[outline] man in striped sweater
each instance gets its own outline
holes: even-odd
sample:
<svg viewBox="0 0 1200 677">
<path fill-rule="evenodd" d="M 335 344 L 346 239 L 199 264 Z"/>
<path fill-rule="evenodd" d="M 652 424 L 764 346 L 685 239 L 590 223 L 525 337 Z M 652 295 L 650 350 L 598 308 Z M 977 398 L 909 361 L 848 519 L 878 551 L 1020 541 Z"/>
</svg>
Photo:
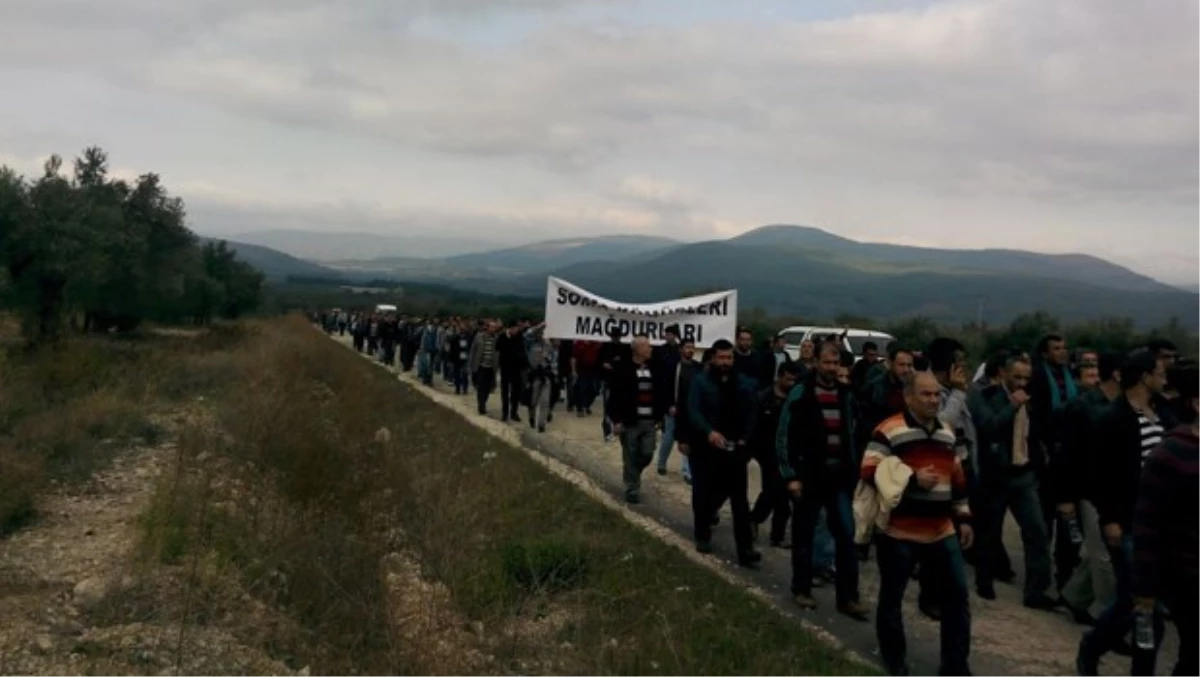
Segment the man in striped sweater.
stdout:
<svg viewBox="0 0 1200 677">
<path fill-rule="evenodd" d="M 485 321 L 482 325 L 482 329 L 476 335 L 471 344 L 467 362 L 467 368 L 476 389 L 478 410 L 479 414 L 486 415 L 487 411 L 486 406 L 491 393 L 496 383 L 496 376 L 499 365 L 499 357 L 497 347 L 497 333 L 499 329 L 499 323 L 495 321 Z"/>
<path fill-rule="evenodd" d="M 904 592 L 916 563 L 942 572 L 936 581 L 942 588 L 937 595 L 941 603 L 941 675 L 969 675 L 970 615 L 962 549 L 971 547 L 974 537 L 970 524 L 966 479 L 953 429 L 938 419 L 941 386 L 933 374 L 922 372 L 908 377 L 904 384 L 906 410 L 883 421 L 873 433 L 861 466 L 861 480 L 874 486 L 877 468 L 891 456 L 913 469 L 913 476 L 878 539 L 878 561 L 881 579 L 876 622 L 881 657 L 890 675 L 908 675 L 905 634 L 901 610 Z"/>
</svg>

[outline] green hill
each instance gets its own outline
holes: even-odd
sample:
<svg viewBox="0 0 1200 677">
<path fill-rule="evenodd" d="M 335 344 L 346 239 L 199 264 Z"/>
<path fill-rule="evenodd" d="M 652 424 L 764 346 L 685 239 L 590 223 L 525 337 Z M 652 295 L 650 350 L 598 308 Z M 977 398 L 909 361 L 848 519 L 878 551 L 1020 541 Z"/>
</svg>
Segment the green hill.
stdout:
<svg viewBox="0 0 1200 677">
<path fill-rule="evenodd" d="M 455 268 L 492 271 L 496 273 L 539 273 L 558 266 L 595 261 L 617 261 L 643 258 L 678 246 L 680 242 L 666 238 L 630 235 L 616 235 L 596 237 L 545 241 L 522 246 L 451 257 L 444 261 Z"/>
<path fill-rule="evenodd" d="M 263 246 L 231 241 L 226 241 L 229 248 L 236 252 L 237 257 L 260 271 L 268 281 L 283 281 L 290 277 L 315 277 L 338 278 L 342 274 L 332 269 Z M 202 238 L 202 240 L 217 240 L 217 238 Z"/>
<path fill-rule="evenodd" d="M 1007 249 L 944 249 L 863 242 L 847 239 L 813 227 L 786 225 L 765 226 L 727 241 L 732 244 L 751 246 L 767 246 L 811 256 L 824 256 L 868 270 L 919 271 L 935 270 L 958 273 L 987 273 L 1052 278 L 1133 291 L 1169 291 L 1171 286 L 1094 256 L 1081 254 L 1053 254 Z"/>
<path fill-rule="evenodd" d="M 974 321 L 981 313 L 987 322 L 1006 322 L 1022 313 L 1041 308 L 1069 323 L 1106 316 L 1128 316 L 1141 326 L 1160 324 L 1175 316 L 1191 328 L 1199 325 L 1196 295 L 1148 280 L 1152 285 L 1138 280 L 1136 274 L 1127 271 L 1128 289 L 1099 284 L 1029 272 L 987 270 L 984 266 L 956 268 L 942 261 L 929 265 L 913 262 L 857 260 L 845 254 L 831 255 L 825 250 L 808 250 L 778 246 L 711 242 L 682 247 L 646 261 L 600 265 L 593 263 L 559 268 L 553 273 L 599 294 L 631 301 L 654 301 L 711 289 L 737 288 L 742 308 L 761 307 L 769 312 L 827 319 L 844 312 L 886 320 L 921 315 L 943 322 Z M 531 276 L 522 281 L 518 291 L 531 294 L 544 293 L 544 278 Z M 1097 259 L 1102 266 L 1117 267 Z"/>
</svg>

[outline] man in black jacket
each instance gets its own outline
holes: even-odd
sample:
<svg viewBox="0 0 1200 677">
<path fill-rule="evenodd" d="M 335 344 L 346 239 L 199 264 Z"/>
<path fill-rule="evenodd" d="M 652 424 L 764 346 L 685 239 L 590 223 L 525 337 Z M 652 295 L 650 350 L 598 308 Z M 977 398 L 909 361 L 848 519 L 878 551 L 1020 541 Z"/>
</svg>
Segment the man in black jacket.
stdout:
<svg viewBox="0 0 1200 677">
<path fill-rule="evenodd" d="M 1099 659 L 1114 647 L 1130 629 L 1133 607 L 1133 555 L 1132 522 L 1143 466 L 1147 457 L 1160 442 L 1165 431 L 1174 427 L 1175 422 L 1163 407 L 1156 408 L 1156 397 L 1165 386 L 1165 368 L 1148 349 L 1139 349 L 1127 356 L 1120 373 L 1122 392 L 1098 422 L 1096 433 L 1096 452 L 1094 502 L 1098 512 L 1101 529 L 1117 578 L 1117 599 L 1099 618 L 1093 630 L 1083 636 L 1077 658 L 1077 668 L 1081 675 L 1096 675 Z M 1153 674 L 1154 653 L 1134 648 L 1133 674 Z"/>
<path fill-rule="evenodd" d="M 689 339 L 680 343 L 678 356 L 662 375 L 664 391 L 667 395 L 667 411 L 657 461 L 659 475 L 666 475 L 667 465 L 673 446 L 678 445 L 683 456 L 681 464 L 681 473 L 687 483 L 691 481 L 691 473 L 687 456 L 686 399 L 694 373 L 701 367 L 694 362 L 695 352 L 695 342 Z"/>
<path fill-rule="evenodd" d="M 1027 389 L 1031 374 L 1031 364 L 1021 356 L 1014 356 L 1007 361 L 1002 384 L 987 387 L 970 402 L 972 418 L 975 422 L 979 441 L 979 503 L 986 505 L 986 515 L 979 534 L 981 551 L 978 555 L 976 583 L 978 595 L 986 599 L 995 599 L 993 566 L 998 559 L 996 551 L 1002 541 L 1004 516 L 1009 509 L 1020 527 L 1026 566 L 1024 605 L 1030 608 L 1050 610 L 1058 603 L 1045 593 L 1051 584 L 1051 569 L 1048 538 L 1039 498 L 1039 476 L 1046 464 L 1030 407 L 1032 401 Z"/>
<path fill-rule="evenodd" d="M 756 568 L 761 561 L 761 554 L 754 549 L 747 492 L 747 468 L 750 457 L 749 445 L 755 425 L 755 389 L 753 380 L 733 372 L 734 346 L 722 338 L 714 343 L 710 365 L 693 379 L 688 398 L 688 423 L 691 461 L 693 472 L 693 500 L 694 528 L 697 550 L 703 553 L 712 553 L 711 537 L 713 516 L 722 499 L 728 497 L 733 515 L 734 533 L 739 562 L 742 566 Z"/>
<path fill-rule="evenodd" d="M 1114 353 L 1099 355 L 1098 364 L 1100 383 L 1069 402 L 1063 412 L 1060 453 L 1050 460 L 1049 471 L 1054 488 L 1058 514 L 1061 521 L 1075 520 L 1083 536 L 1081 564 L 1061 586 L 1063 598 L 1076 620 L 1085 624 L 1094 624 L 1093 606 L 1097 615 L 1110 604 L 1115 593 L 1115 579 L 1111 562 L 1099 531 L 1100 527 L 1092 496 L 1095 484 L 1096 444 L 1095 434 L 1098 422 L 1121 391 L 1119 381 L 1122 355 Z"/>
<path fill-rule="evenodd" d="M 1197 517 L 1199 460 L 1197 415 L 1199 411 L 1197 367 L 1191 366 L 1169 372 L 1181 406 L 1174 409 L 1179 413 L 1181 425 L 1166 434 L 1162 443 L 1146 460 L 1133 522 L 1134 551 L 1136 556 L 1133 585 L 1135 608 L 1140 614 L 1155 614 L 1156 601 L 1161 600 L 1170 611 L 1180 638 L 1194 639 L 1198 634 L 1196 601 L 1200 594 L 1200 567 L 1197 562 L 1200 549 L 1200 521 Z M 1197 642 L 1181 641 L 1173 675 L 1199 675 Z M 1162 633 L 1160 629 L 1155 638 L 1161 642 Z"/>
<path fill-rule="evenodd" d="M 666 464 L 675 441 L 676 431 L 676 412 L 673 394 L 678 367 L 682 358 L 682 347 L 679 341 L 679 329 L 677 325 L 671 325 L 664 330 L 665 338 L 664 344 L 653 348 L 651 360 L 654 365 L 656 376 L 662 380 L 658 385 L 664 392 L 672 394 L 662 424 L 662 436 L 658 452 L 658 474 L 664 477 L 667 473 Z"/>
<path fill-rule="evenodd" d="M 381 345 L 380 361 L 390 366 L 394 363 L 396 351 L 395 349 L 399 334 L 398 323 L 394 315 L 388 314 L 381 320 L 378 332 Z"/>
<path fill-rule="evenodd" d="M 754 381 L 756 390 L 768 387 L 773 383 L 775 376 L 775 358 L 771 352 L 753 348 L 754 339 L 753 334 L 747 327 L 740 327 L 737 332 L 737 341 L 734 358 L 734 371 Z"/>
<path fill-rule="evenodd" d="M 603 410 L 602 431 L 605 442 L 611 441 L 614 433 L 609 408 L 609 402 L 613 375 L 620 364 L 629 360 L 630 356 L 630 348 L 622 342 L 624 336 L 620 328 L 614 328 L 610 334 L 610 340 L 600 347 L 600 374 L 602 389 L 601 394 Z"/>
<path fill-rule="evenodd" d="M 621 440 L 626 501 L 632 505 L 640 502 L 641 474 L 654 458 L 657 430 L 665 413 L 666 394 L 661 385 L 661 379 L 657 378 L 651 360 L 651 347 L 648 337 L 640 335 L 633 338 L 630 359 L 616 362 L 609 378 L 609 417 L 613 431 Z"/>
<path fill-rule="evenodd" d="M 519 409 L 523 394 L 523 380 L 528 366 L 526 347 L 522 329 L 519 323 L 514 323 L 498 336 L 496 346 L 499 361 L 502 413 L 502 421 L 510 420 L 520 422 Z"/>
<path fill-rule="evenodd" d="M 862 419 L 860 428 L 867 437 L 884 420 L 905 410 L 904 391 L 904 380 L 914 371 L 914 355 L 912 349 L 894 343 L 889 346 L 886 369 L 871 370 L 866 377 L 866 382 L 859 393 L 859 401 Z"/>
<path fill-rule="evenodd" d="M 850 378 L 854 392 L 860 393 L 867 381 L 867 378 L 872 368 L 876 366 L 880 359 L 877 342 L 872 341 L 865 341 L 862 346 L 862 358 L 855 363 L 851 369 Z"/>
<path fill-rule="evenodd" d="M 792 362 L 783 362 L 778 369 L 778 374 L 772 387 L 760 390 L 757 396 L 757 419 L 752 442 L 753 455 L 760 469 L 761 489 L 751 511 L 751 519 L 756 531 L 758 527 L 770 518 L 772 522 L 769 537 L 772 547 L 783 547 L 788 523 L 791 516 L 791 499 L 779 470 L 779 463 L 775 448 L 777 426 L 782 408 L 802 372 L 800 365 Z"/>
<path fill-rule="evenodd" d="M 798 605 L 809 610 L 818 606 L 812 595 L 812 553 L 815 524 L 820 510 L 824 508 L 836 550 L 836 597 L 838 611 L 857 620 L 865 621 L 868 613 L 859 600 L 858 559 L 854 543 L 854 520 L 851 505 L 851 496 L 858 477 L 856 425 L 850 388 L 837 380 L 842 355 L 839 345 L 825 342 L 818 350 L 816 367 L 803 384 L 791 390 L 777 424 L 776 457 L 782 477 L 795 503 L 792 536 L 792 574 L 791 591 Z"/>
<path fill-rule="evenodd" d="M 1078 547 L 1072 543 L 1068 533 L 1059 526 L 1063 523 L 1057 518 L 1055 495 L 1058 491 L 1046 470 L 1060 452 L 1062 439 L 1062 420 L 1067 404 L 1079 394 L 1079 388 L 1070 369 L 1070 354 L 1065 337 L 1051 333 L 1039 340 L 1029 390 L 1031 398 L 1030 413 L 1034 420 L 1033 426 L 1039 431 L 1039 441 L 1046 455 L 1047 467 L 1039 468 L 1039 494 L 1048 538 L 1054 545 L 1054 567 L 1059 585 L 1064 584 L 1078 564 Z"/>
</svg>

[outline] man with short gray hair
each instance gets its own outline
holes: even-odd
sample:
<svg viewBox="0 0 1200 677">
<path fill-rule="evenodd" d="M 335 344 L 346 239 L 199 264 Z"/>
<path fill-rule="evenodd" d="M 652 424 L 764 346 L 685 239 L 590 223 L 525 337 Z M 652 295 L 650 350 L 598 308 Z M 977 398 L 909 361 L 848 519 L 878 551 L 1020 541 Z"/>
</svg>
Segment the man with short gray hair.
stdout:
<svg viewBox="0 0 1200 677">
<path fill-rule="evenodd" d="M 620 438 L 623 455 L 623 472 L 627 502 L 634 505 L 640 502 L 641 475 L 653 460 L 656 449 L 657 430 L 666 412 L 666 393 L 662 392 L 661 381 L 653 371 L 651 345 L 647 336 L 639 335 L 634 337 L 631 349 L 631 359 L 616 362 L 610 375 L 609 414 L 613 432 Z"/>
<path fill-rule="evenodd" d="M 888 515 L 886 525 L 878 535 L 878 560 L 880 580 L 876 622 L 881 657 L 889 675 L 909 675 L 902 607 L 905 589 L 917 562 L 938 571 L 936 597 L 942 603 L 940 675 L 971 675 L 968 661 L 970 646 L 970 616 L 963 550 L 971 547 L 974 540 L 965 476 L 953 429 L 938 419 L 940 384 L 928 371 L 905 375 L 902 387 L 906 409 L 882 421 L 873 432 L 861 465 L 860 480 L 873 488 L 889 480 L 888 473 L 877 472 L 890 457 L 898 460 L 909 474 L 898 503 Z"/>
</svg>

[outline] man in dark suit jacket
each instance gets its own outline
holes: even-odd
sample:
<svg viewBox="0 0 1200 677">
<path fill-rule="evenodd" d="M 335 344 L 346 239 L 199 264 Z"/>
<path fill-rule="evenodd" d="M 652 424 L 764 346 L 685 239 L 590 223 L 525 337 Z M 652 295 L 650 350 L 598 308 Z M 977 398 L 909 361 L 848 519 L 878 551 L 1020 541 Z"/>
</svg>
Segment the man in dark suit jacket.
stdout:
<svg viewBox="0 0 1200 677">
<path fill-rule="evenodd" d="M 1031 374 L 1031 363 L 1020 355 L 1009 357 L 1004 370 L 1002 383 L 987 387 L 970 401 L 970 413 L 976 425 L 979 442 L 979 502 L 987 508 L 980 527 L 976 582 L 978 595 L 986 599 L 995 599 L 993 563 L 998 561 L 997 551 L 1001 544 L 1004 516 L 1010 509 L 1020 528 L 1026 555 L 1027 569 L 1025 579 L 1024 602 L 1027 607 L 1045 610 L 1053 609 L 1058 603 L 1045 593 L 1051 584 L 1051 567 L 1048 537 L 1039 495 L 1039 478 L 1046 463 L 1035 418 L 1031 412 L 1032 400 L 1027 390 Z"/>
<path fill-rule="evenodd" d="M 751 451 L 749 446 L 755 426 L 756 412 L 756 385 L 753 380 L 734 371 L 734 346 L 722 338 L 714 343 L 709 366 L 694 378 L 688 397 L 688 427 L 692 445 L 690 458 L 693 475 L 693 499 L 694 529 L 698 552 L 711 553 L 712 516 L 723 497 L 728 497 L 733 515 L 735 541 L 737 545 L 739 564 L 751 568 L 758 567 L 763 556 L 754 549 L 747 490 L 747 469 Z"/>
</svg>

